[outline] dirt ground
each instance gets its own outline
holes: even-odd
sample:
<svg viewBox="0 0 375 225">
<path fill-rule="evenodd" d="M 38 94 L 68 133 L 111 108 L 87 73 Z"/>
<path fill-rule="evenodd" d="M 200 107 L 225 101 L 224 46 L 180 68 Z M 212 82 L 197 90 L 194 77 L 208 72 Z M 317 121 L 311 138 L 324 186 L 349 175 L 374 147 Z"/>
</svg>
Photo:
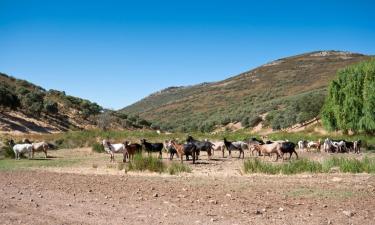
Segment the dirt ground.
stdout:
<svg viewBox="0 0 375 225">
<path fill-rule="evenodd" d="M 366 174 L 351 175 L 347 174 L 308 174 L 288 176 L 244 175 L 241 171 L 242 160 L 226 158 L 222 159 L 217 152 L 213 160 L 208 161 L 202 156 L 201 164 L 194 166 L 189 164 L 193 170 L 192 173 L 175 176 L 146 173 L 126 173 L 108 165 L 108 155 L 90 153 L 88 149 L 54 151 L 50 154 L 56 156 L 51 160 L 59 160 L 63 157 L 80 157 L 85 156 L 86 160 L 76 165 L 58 168 L 41 168 L 25 170 L 12 170 L 0 172 L 0 224 L 199 224 L 375 224 L 375 176 Z M 313 153 L 311 157 L 322 157 Z M 122 157 L 117 156 L 118 162 Z"/>
</svg>

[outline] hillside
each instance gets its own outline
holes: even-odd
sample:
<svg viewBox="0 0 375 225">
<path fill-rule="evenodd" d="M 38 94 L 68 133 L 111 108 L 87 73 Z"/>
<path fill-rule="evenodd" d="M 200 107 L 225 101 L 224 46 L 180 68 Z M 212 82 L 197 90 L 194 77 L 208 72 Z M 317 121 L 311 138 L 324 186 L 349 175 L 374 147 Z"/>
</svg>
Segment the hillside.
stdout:
<svg viewBox="0 0 375 225">
<path fill-rule="evenodd" d="M 46 90 L 25 80 L 21 80 L 5 74 L 0 73 L 0 133 L 49 133 L 73 130 L 79 130 L 97 128 L 114 128 L 116 129 L 149 127 L 151 124 L 144 120 L 142 120 L 137 117 L 128 117 L 126 114 L 105 110 L 97 104 L 77 97 L 66 95 L 64 91 L 50 90 Z"/>
<path fill-rule="evenodd" d="M 158 125 L 163 129 L 187 131 L 194 130 L 211 131 L 217 126 L 225 125 L 231 122 L 241 122 L 245 126 L 255 126 L 265 117 L 265 124 L 277 129 L 284 128 L 294 124 L 309 120 L 318 115 L 325 98 L 328 84 L 335 76 L 337 70 L 358 62 L 369 59 L 370 56 L 354 53 L 335 51 L 318 51 L 285 58 L 274 61 L 249 71 L 219 82 L 205 83 L 192 86 L 180 87 L 170 87 L 149 96 L 136 103 L 125 108 L 121 111 L 128 114 L 134 114 L 153 122 L 154 126 Z"/>
</svg>

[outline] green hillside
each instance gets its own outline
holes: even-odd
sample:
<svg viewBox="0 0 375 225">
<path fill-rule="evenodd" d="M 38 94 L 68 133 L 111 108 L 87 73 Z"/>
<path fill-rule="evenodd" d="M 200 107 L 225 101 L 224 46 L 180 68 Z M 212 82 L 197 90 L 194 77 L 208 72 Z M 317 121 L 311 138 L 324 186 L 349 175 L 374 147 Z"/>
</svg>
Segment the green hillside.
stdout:
<svg viewBox="0 0 375 225">
<path fill-rule="evenodd" d="M 138 102 L 123 109 L 120 111 L 129 114 L 137 115 L 152 122 L 154 126 L 159 126 L 163 129 L 185 131 L 196 130 L 209 131 L 220 125 L 224 125 L 230 122 L 241 122 L 246 126 L 254 126 L 261 120 L 260 116 L 267 114 L 265 123 L 276 129 L 287 127 L 295 123 L 308 120 L 318 115 L 323 104 L 329 82 L 334 78 L 337 70 L 346 66 L 371 58 L 367 55 L 335 51 L 318 51 L 290 57 L 277 60 L 249 71 L 219 82 L 205 83 L 184 87 L 170 87 L 146 97 Z"/>
</svg>

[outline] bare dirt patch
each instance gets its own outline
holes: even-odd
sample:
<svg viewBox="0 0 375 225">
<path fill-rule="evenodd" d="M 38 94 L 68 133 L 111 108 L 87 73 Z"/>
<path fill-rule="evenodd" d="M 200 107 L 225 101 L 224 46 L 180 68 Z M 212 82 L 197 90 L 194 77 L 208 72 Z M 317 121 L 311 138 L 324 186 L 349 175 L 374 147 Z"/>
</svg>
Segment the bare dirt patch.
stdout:
<svg viewBox="0 0 375 225">
<path fill-rule="evenodd" d="M 92 153 L 87 149 L 52 151 L 51 155 L 57 157 L 51 160 L 58 160 L 62 157 L 75 157 L 81 159 L 80 163 L 65 167 L 40 167 L 29 170 L 0 171 L 0 224 L 200 224 L 373 224 L 375 217 L 375 176 L 366 174 L 351 175 L 347 174 L 308 174 L 289 176 L 243 175 L 241 171 L 242 160 L 236 159 L 234 154 L 232 159 L 222 158 L 216 152 L 214 159 L 209 162 L 203 154 L 200 164 L 194 165 L 187 163 L 193 169 L 193 173 L 174 176 L 146 173 L 126 173 L 110 166 L 107 155 Z M 118 155 L 116 159 L 120 161 L 122 156 Z"/>
</svg>

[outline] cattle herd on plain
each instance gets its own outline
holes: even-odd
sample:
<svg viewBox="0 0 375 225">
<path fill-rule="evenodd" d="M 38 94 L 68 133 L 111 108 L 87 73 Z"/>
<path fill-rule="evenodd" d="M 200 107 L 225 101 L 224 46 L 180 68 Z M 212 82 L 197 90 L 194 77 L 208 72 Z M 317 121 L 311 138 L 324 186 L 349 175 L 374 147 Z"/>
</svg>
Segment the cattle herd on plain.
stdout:
<svg viewBox="0 0 375 225">
<path fill-rule="evenodd" d="M 334 140 L 327 138 L 323 143 L 321 140 L 315 141 L 300 140 L 297 144 L 287 140 L 280 140 L 274 141 L 270 140 L 266 137 L 262 137 L 261 139 L 251 138 L 241 141 L 229 141 L 225 138 L 221 141 L 210 141 L 206 139 L 202 141 L 196 140 L 192 136 L 188 136 L 185 143 L 179 143 L 175 140 L 167 140 L 162 143 L 151 143 L 144 139 L 140 140 L 140 143 L 130 143 L 128 140 L 122 143 L 114 144 L 105 139 L 102 142 L 105 152 L 109 154 L 111 162 L 115 162 L 115 154 L 119 153 L 123 154 L 123 161 L 124 163 L 133 159 L 136 153 L 142 153 L 143 149 L 149 155 L 154 152 L 158 153 L 159 158 L 162 158 L 163 150 L 168 151 L 170 161 L 176 156 L 183 163 L 184 159 L 188 161 L 192 159 L 193 165 L 199 158 L 200 152 L 206 152 L 209 160 L 216 151 L 220 151 L 224 159 L 226 150 L 231 158 L 233 151 L 239 152 L 238 158 L 245 159 L 245 151 L 249 152 L 253 156 L 273 157 L 276 154 L 276 162 L 280 158 L 284 160 L 284 155 L 289 154 L 289 161 L 294 153 L 298 160 L 297 146 L 300 151 L 314 151 L 319 152 L 323 151 L 327 153 L 354 153 L 359 154 L 361 150 L 361 140 L 356 141 Z M 43 151 L 47 159 L 47 151 L 51 148 L 51 144 L 44 142 L 31 143 L 28 139 L 24 139 L 22 143 L 16 145 L 12 139 L 8 142 L 14 152 L 16 160 L 19 160 L 22 154 L 28 154 L 29 159 L 34 158 L 34 152 Z"/>
</svg>

